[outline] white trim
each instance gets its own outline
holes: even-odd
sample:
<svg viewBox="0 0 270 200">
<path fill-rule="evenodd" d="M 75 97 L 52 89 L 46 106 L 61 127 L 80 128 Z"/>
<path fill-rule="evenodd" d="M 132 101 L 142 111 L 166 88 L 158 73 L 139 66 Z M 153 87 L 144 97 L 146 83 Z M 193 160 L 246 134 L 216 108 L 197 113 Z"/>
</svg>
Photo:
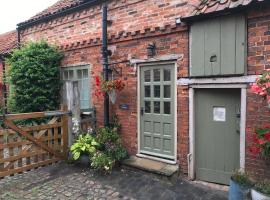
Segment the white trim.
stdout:
<svg viewBox="0 0 270 200">
<path fill-rule="evenodd" d="M 168 55 L 165 55 L 152 58 L 146 59 L 130 59 L 130 64 L 144 64 L 142 63 L 153 64 L 155 62 L 164 62 L 164 61 L 166 62 L 171 61 L 173 63 L 178 60 L 182 60 L 184 56 L 182 55 L 184 54 L 172 54 Z"/>
<path fill-rule="evenodd" d="M 195 156 L 194 158 L 195 150 L 195 145 L 191 145 L 191 144 L 195 144 L 195 117 L 193 117 L 194 115 L 194 90 L 193 88 L 189 88 L 189 143 L 190 143 L 189 147 L 188 162 L 188 172 L 190 176 L 190 179 L 195 179 Z"/>
<path fill-rule="evenodd" d="M 246 136 L 245 132 L 246 126 L 246 117 L 247 99 L 247 90 L 246 88 L 242 88 L 241 91 L 241 113 L 240 130 L 240 169 L 243 171 L 245 171 L 245 150 Z"/>
<path fill-rule="evenodd" d="M 237 83 L 235 84 L 244 83 L 253 83 L 256 81 L 257 75 L 251 75 L 247 76 L 229 77 L 210 78 L 182 78 L 178 79 L 177 84 L 180 85 L 187 85 L 204 84 L 230 84 Z"/>
<path fill-rule="evenodd" d="M 237 88 L 241 89 L 241 111 L 240 132 L 240 169 L 244 171 L 245 169 L 245 138 L 246 116 L 246 104 L 247 92 L 246 85 L 244 84 L 227 84 L 219 85 L 210 84 L 206 85 L 191 85 L 189 89 L 189 147 L 190 145 L 189 151 L 190 151 L 188 155 L 188 175 L 191 180 L 195 179 L 196 156 L 195 153 L 195 136 L 196 132 L 195 127 L 195 106 L 194 102 L 195 96 L 195 89 L 198 88 Z"/>
<path fill-rule="evenodd" d="M 195 88 L 247 88 L 247 85 L 245 84 L 225 84 L 221 85 L 211 84 L 207 84 L 203 85 L 190 85 L 190 87 Z"/>
<path fill-rule="evenodd" d="M 174 119 L 174 129 L 175 133 L 174 144 L 174 157 L 173 161 L 167 160 L 170 163 L 171 163 L 175 164 L 177 161 L 177 113 L 177 84 L 176 86 L 177 78 L 177 62 L 175 61 L 164 61 L 160 62 L 153 62 L 137 64 L 135 62 L 135 66 L 137 69 L 137 138 L 138 144 L 137 151 L 137 155 L 143 155 L 140 153 L 142 153 L 140 149 L 141 145 L 140 144 L 140 107 L 141 107 L 140 102 L 140 73 L 141 67 L 157 65 L 169 64 L 174 65 L 175 69 L 175 76 L 174 80 L 175 90 L 175 100 L 174 98 L 175 103 L 174 114 L 175 114 Z M 159 158 L 155 158 L 161 160 L 166 160 L 166 159 Z M 153 157 L 151 156 L 145 155 L 145 157 Z"/>
<path fill-rule="evenodd" d="M 137 153 L 139 154 L 136 154 L 137 157 L 150 159 L 153 160 L 162 162 L 170 164 L 176 164 L 177 162 L 176 161 L 172 161 L 167 159 L 163 159 L 161 158 L 148 155 Z"/>
</svg>

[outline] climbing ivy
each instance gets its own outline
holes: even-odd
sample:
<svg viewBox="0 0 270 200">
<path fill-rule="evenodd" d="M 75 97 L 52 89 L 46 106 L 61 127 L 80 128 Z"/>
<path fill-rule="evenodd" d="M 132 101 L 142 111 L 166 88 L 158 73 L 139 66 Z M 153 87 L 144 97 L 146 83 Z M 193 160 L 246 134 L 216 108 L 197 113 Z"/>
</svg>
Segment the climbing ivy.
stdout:
<svg viewBox="0 0 270 200">
<path fill-rule="evenodd" d="M 60 62 L 63 56 L 57 49 L 56 47 L 50 45 L 44 41 L 38 42 L 31 42 L 19 49 L 14 51 L 11 56 L 7 61 L 10 66 L 9 77 L 10 75 L 10 83 L 12 86 L 12 95 L 9 99 L 12 108 L 9 108 L 13 111 L 18 112 L 32 112 L 52 110 L 58 109 L 60 102 L 60 90 L 61 86 L 60 75 Z"/>
</svg>

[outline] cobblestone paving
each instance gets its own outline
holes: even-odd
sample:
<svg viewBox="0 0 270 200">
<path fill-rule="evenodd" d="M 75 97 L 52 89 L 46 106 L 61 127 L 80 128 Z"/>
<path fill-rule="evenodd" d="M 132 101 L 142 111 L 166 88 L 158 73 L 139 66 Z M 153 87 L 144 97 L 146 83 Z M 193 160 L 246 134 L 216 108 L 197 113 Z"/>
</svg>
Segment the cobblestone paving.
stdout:
<svg viewBox="0 0 270 200">
<path fill-rule="evenodd" d="M 59 163 L 54 165 L 42 168 L 25 173 L 16 175 L 12 177 L 7 177 L 1 180 L 0 181 L 0 199 L 2 200 L 14 199 L 25 200 L 31 199 L 38 200 L 42 199 L 49 200 L 94 200 L 96 199 L 101 200 L 105 199 L 112 200 L 117 199 L 130 200 L 134 199 L 157 200 L 171 200 L 175 199 L 184 200 L 224 200 L 228 198 L 226 192 L 213 190 L 204 186 L 196 185 L 190 183 L 184 180 L 179 179 L 173 182 L 166 179 L 162 178 L 142 172 L 124 169 L 118 169 L 114 171 L 109 175 L 98 174 L 89 169 L 85 169 L 72 165 L 64 163 Z"/>
</svg>

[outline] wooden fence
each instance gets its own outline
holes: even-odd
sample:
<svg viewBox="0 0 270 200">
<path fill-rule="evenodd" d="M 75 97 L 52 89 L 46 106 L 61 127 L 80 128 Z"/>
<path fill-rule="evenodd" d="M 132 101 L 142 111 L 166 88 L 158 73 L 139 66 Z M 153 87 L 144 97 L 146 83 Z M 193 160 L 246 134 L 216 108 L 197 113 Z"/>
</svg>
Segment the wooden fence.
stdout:
<svg viewBox="0 0 270 200">
<path fill-rule="evenodd" d="M 41 166 L 45 166 L 67 158 L 68 152 L 68 130 L 69 113 L 66 107 L 62 107 L 63 108 L 59 111 L 16 114 L 9 114 L 1 117 L 6 128 L 0 130 L 0 178 L 6 176 L 11 175 L 33 169 Z M 44 118 L 49 121 L 45 124 L 29 126 L 17 125 L 18 120 L 39 119 Z"/>
</svg>

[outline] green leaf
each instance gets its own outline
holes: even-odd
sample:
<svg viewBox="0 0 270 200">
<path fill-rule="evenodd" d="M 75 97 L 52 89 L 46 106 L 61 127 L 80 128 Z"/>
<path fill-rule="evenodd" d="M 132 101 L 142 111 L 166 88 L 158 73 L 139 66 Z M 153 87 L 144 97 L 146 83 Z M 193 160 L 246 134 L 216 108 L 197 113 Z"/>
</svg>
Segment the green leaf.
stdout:
<svg viewBox="0 0 270 200">
<path fill-rule="evenodd" d="M 73 154 L 73 158 L 74 160 L 78 160 L 78 159 L 80 156 L 80 152 L 75 152 L 75 154 Z"/>
</svg>

